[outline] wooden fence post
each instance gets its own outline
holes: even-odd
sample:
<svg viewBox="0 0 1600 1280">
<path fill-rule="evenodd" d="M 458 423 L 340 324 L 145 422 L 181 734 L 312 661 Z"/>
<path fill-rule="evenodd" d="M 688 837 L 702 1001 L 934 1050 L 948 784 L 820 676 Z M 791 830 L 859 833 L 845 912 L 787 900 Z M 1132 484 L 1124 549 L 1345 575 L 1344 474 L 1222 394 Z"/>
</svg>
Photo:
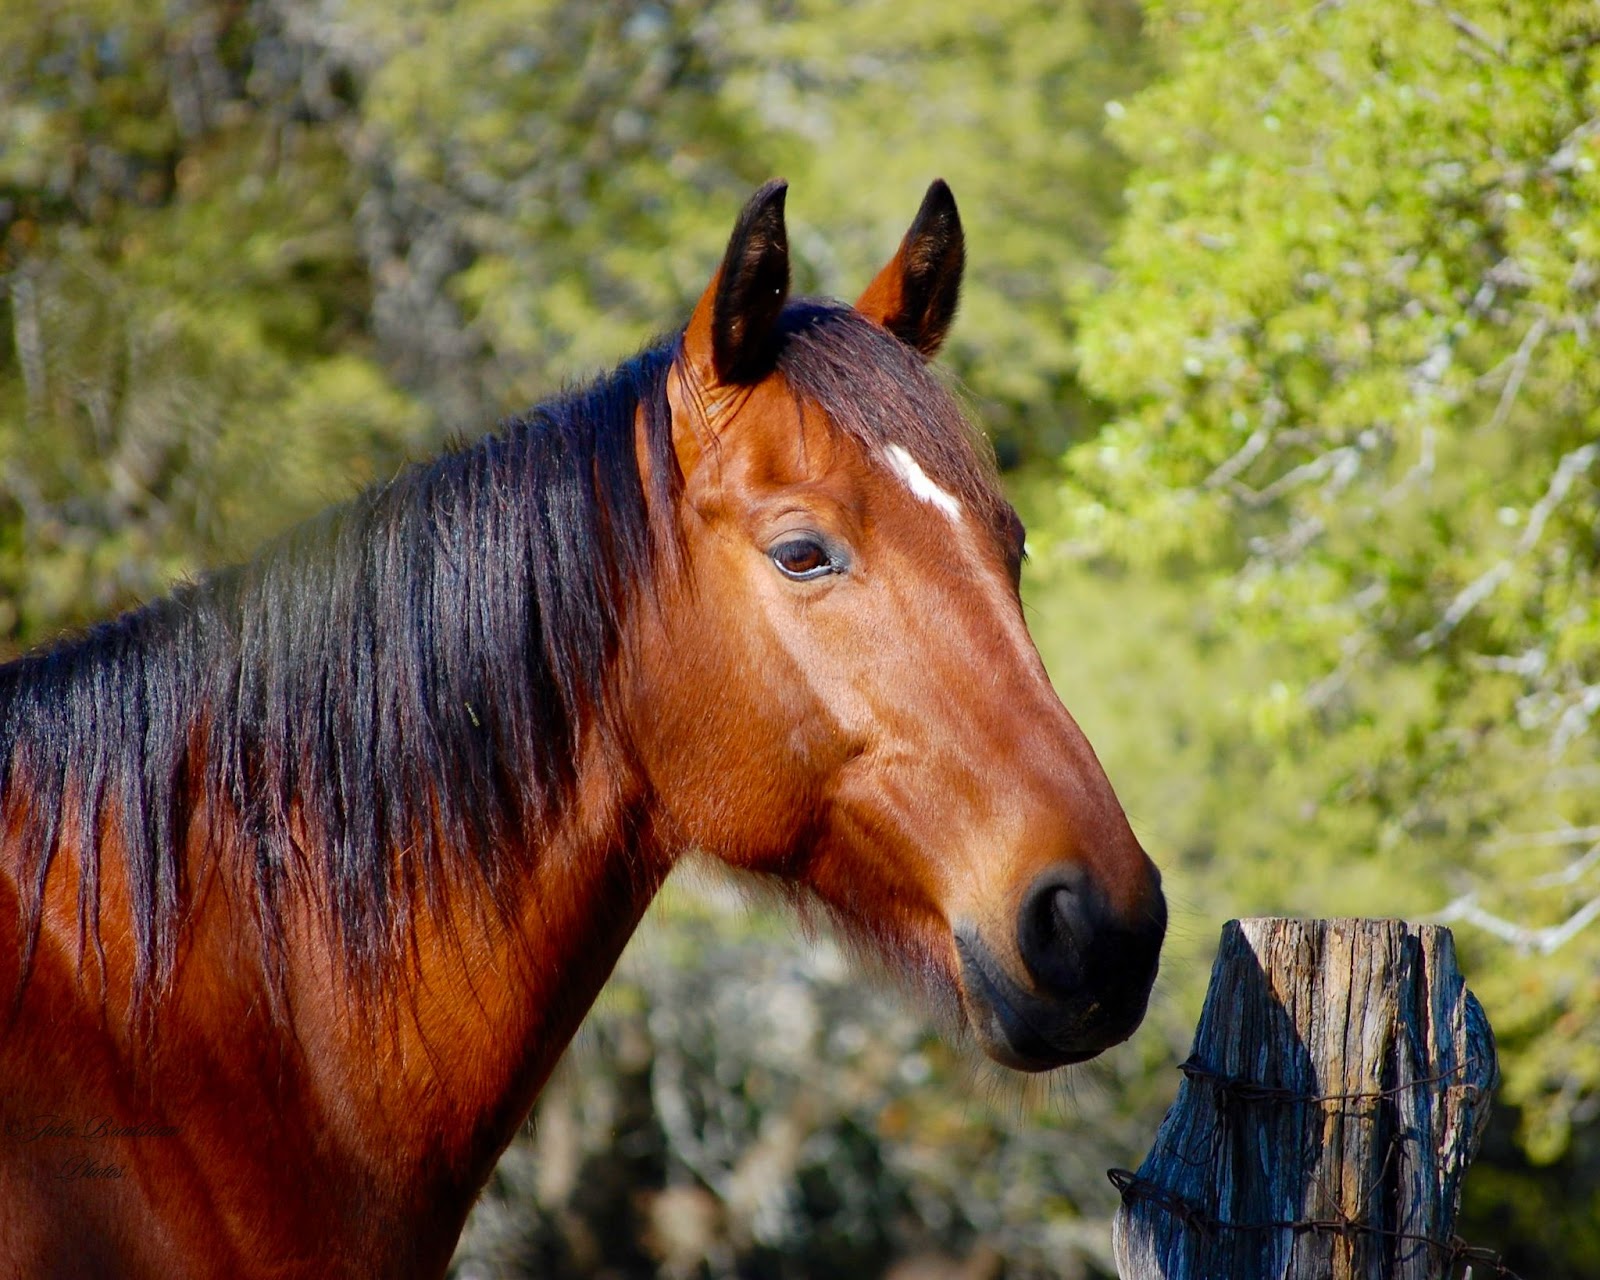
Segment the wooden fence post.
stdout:
<svg viewBox="0 0 1600 1280">
<path fill-rule="evenodd" d="M 1180 1091 L 1138 1173 L 1111 1171 L 1124 1201 L 1114 1223 L 1114 1251 L 1121 1280 L 1438 1280 L 1471 1263 L 1493 1276 L 1499 1264 L 1492 1254 L 1466 1248 L 1452 1234 L 1463 1178 L 1478 1145 L 1497 1075 L 1493 1036 L 1479 1003 L 1463 986 L 1449 929 L 1387 920 L 1253 919 L 1226 924 Z"/>
</svg>

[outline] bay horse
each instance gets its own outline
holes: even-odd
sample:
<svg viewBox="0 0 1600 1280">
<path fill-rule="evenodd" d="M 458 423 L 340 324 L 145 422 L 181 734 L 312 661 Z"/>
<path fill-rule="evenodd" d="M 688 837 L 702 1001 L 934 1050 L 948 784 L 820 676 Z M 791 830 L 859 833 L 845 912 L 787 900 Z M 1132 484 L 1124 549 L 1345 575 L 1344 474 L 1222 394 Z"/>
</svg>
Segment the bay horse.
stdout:
<svg viewBox="0 0 1600 1280">
<path fill-rule="evenodd" d="M 741 212 L 721 264 L 684 329 L 601 378 L 291 530 L 251 560 L 0 668 L 0 915 L 14 942 L 0 952 L 0 1275 L 29 1277 L 439 1276 L 467 1213 L 670 869 L 693 852 L 785 886 L 912 977 L 999 1062 L 1034 1072 L 1084 1060 L 1131 1035 L 1144 1012 L 1166 923 L 1160 884 L 1092 751 L 1049 684 L 1018 605 L 1023 532 L 970 425 L 927 367 L 955 312 L 965 247 L 953 197 L 935 182 L 898 250 L 854 306 L 790 298 L 783 183 L 768 183 Z"/>
</svg>

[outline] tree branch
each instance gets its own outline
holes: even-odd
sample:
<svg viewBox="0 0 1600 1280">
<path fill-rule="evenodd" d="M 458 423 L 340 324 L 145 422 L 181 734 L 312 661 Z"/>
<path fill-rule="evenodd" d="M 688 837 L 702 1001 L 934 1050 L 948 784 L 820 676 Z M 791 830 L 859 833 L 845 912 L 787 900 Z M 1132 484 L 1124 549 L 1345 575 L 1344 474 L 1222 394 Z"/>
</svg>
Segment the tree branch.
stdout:
<svg viewBox="0 0 1600 1280">
<path fill-rule="evenodd" d="M 1434 921 L 1445 924 L 1458 922 L 1473 925 L 1523 951 L 1549 955 L 1565 945 L 1600 917 L 1600 894 L 1591 899 L 1559 925 L 1542 928 L 1533 928 L 1508 920 L 1480 907 L 1475 891 L 1456 899 L 1435 915 Z"/>
<path fill-rule="evenodd" d="M 1228 491 L 1246 506 L 1256 508 L 1264 506 L 1291 490 L 1327 477 L 1336 490 L 1346 487 L 1360 467 L 1360 449 L 1354 445 L 1342 445 L 1329 450 L 1301 465 L 1293 468 L 1260 489 L 1255 489 L 1237 482 L 1228 483 Z"/>
<path fill-rule="evenodd" d="M 1215 488 L 1223 486 L 1231 486 L 1239 474 L 1262 453 L 1271 438 L 1266 428 L 1262 427 L 1252 433 L 1237 452 L 1218 466 L 1202 483 L 1203 488 Z"/>
<path fill-rule="evenodd" d="M 1491 36 L 1482 28 L 1454 10 L 1444 8 L 1437 0 L 1433 0 L 1427 6 L 1439 12 L 1453 28 L 1472 42 L 1494 55 L 1497 60 L 1504 62 L 1509 61 L 1509 53 L 1505 46 Z"/>
<path fill-rule="evenodd" d="M 1492 432 L 1503 424 L 1521 388 L 1531 362 L 1533 352 L 1548 330 L 1548 318 L 1540 314 L 1530 324 L 1512 359 L 1510 370 L 1500 398 L 1485 430 Z"/>
<path fill-rule="evenodd" d="M 1530 511 L 1526 526 L 1512 554 L 1498 562 L 1459 592 L 1434 626 L 1416 638 L 1415 647 L 1422 652 L 1431 649 L 1448 636 L 1465 617 L 1509 578 L 1517 560 L 1532 551 L 1539 541 L 1550 516 L 1568 494 L 1579 475 L 1586 471 L 1600 453 L 1600 442 L 1590 442 L 1571 451 L 1561 458 L 1543 495 Z"/>
<path fill-rule="evenodd" d="M 1489 850 L 1555 847 L 1593 841 L 1600 841 L 1600 824 L 1579 827 L 1567 826 L 1534 833 L 1512 833 L 1500 836 L 1481 847 Z"/>
</svg>

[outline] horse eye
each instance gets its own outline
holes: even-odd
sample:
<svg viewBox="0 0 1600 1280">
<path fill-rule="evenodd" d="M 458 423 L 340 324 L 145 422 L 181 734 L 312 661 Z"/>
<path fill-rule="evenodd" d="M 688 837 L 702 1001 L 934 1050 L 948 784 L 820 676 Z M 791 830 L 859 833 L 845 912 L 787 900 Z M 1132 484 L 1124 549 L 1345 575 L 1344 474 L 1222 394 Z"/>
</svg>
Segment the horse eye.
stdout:
<svg viewBox="0 0 1600 1280">
<path fill-rule="evenodd" d="M 834 571 L 835 564 L 827 549 L 814 537 L 798 537 L 784 542 L 773 548 L 769 554 L 778 569 L 787 576 L 796 580 L 812 580 Z"/>
</svg>

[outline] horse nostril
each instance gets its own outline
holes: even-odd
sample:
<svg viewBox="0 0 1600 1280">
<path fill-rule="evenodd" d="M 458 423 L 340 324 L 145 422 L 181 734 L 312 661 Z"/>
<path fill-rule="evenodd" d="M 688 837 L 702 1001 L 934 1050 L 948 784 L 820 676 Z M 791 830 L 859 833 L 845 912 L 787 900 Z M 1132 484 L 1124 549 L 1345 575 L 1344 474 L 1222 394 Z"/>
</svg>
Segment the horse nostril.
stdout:
<svg viewBox="0 0 1600 1280">
<path fill-rule="evenodd" d="M 1019 914 L 1017 939 L 1020 958 L 1042 994 L 1062 1003 L 1143 1004 L 1154 978 L 1166 922 L 1165 904 L 1156 879 L 1144 909 L 1133 919 L 1116 913 L 1099 883 L 1084 867 L 1066 863 L 1053 866 L 1038 876 L 1025 893 Z"/>
<path fill-rule="evenodd" d="M 1083 926 L 1083 902 L 1076 890 L 1063 887 L 1055 889 L 1050 896 L 1050 905 L 1054 920 L 1058 943 L 1081 955 L 1078 945 L 1078 936 Z"/>
<path fill-rule="evenodd" d="M 1083 899 L 1075 889 L 1061 886 L 1042 896 L 1042 904 L 1050 914 L 1050 938 L 1052 954 L 1073 967 L 1080 967 L 1085 957 L 1083 945 L 1086 928 Z"/>
<path fill-rule="evenodd" d="M 1080 990 L 1085 980 L 1098 910 L 1098 893 L 1082 869 L 1070 864 L 1048 871 L 1029 888 L 1020 911 L 1018 941 L 1021 958 L 1035 980 L 1046 991 L 1063 997 Z"/>
</svg>

